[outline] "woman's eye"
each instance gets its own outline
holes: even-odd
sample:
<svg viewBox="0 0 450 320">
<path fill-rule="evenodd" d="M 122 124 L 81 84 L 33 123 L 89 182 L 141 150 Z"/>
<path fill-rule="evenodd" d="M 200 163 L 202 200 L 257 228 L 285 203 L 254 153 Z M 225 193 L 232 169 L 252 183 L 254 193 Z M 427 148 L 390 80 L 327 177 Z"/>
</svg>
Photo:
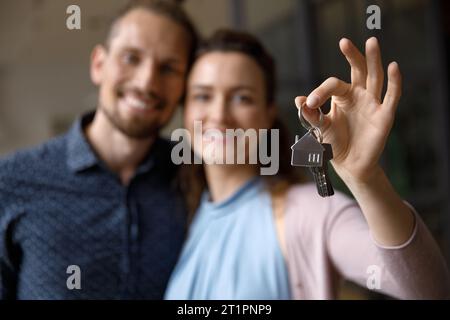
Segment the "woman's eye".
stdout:
<svg viewBox="0 0 450 320">
<path fill-rule="evenodd" d="M 237 95 L 233 96 L 233 101 L 234 103 L 243 104 L 251 104 L 253 103 L 253 99 L 249 96 L 245 95 Z"/>
<path fill-rule="evenodd" d="M 124 58 L 125 63 L 131 65 L 138 65 L 140 61 L 140 58 L 135 54 L 129 53 L 125 55 Z"/>
<path fill-rule="evenodd" d="M 194 94 L 192 98 L 193 98 L 194 101 L 199 102 L 207 102 L 209 100 L 210 96 L 207 94 Z"/>
</svg>

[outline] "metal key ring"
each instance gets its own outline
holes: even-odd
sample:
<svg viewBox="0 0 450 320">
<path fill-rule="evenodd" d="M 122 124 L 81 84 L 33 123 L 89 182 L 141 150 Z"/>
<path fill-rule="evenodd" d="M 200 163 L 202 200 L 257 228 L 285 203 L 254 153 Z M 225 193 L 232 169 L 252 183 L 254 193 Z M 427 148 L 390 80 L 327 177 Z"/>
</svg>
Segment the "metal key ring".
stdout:
<svg viewBox="0 0 450 320">
<path fill-rule="evenodd" d="M 318 108 L 320 114 L 319 118 L 319 122 L 318 126 L 314 126 L 309 123 L 303 116 L 302 111 L 303 106 L 306 105 L 306 100 L 305 102 L 301 104 L 299 111 L 299 116 L 300 122 L 305 129 L 309 131 L 316 128 L 320 130 L 319 128 L 321 127 L 324 121 L 324 115 L 321 109 L 322 108 Z"/>
<path fill-rule="evenodd" d="M 323 136 L 321 131 L 320 128 L 316 127 L 313 127 L 308 130 L 308 132 L 309 132 L 315 136 L 319 143 L 322 143 L 323 141 Z"/>
</svg>

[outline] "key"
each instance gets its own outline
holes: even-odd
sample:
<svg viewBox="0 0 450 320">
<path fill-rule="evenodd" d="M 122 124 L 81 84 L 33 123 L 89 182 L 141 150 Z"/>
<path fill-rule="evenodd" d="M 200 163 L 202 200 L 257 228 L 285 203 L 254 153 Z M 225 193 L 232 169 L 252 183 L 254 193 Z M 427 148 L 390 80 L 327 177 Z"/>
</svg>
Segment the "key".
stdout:
<svg viewBox="0 0 450 320">
<path fill-rule="evenodd" d="M 296 143 L 291 147 L 292 151 L 291 165 L 298 166 L 308 167 L 313 175 L 317 188 L 317 190 L 320 196 L 325 197 L 332 196 L 334 192 L 328 172 L 328 163 L 333 157 L 332 149 L 330 144 L 320 143 L 310 130 L 308 133 L 300 139 L 296 138 Z"/>
<path fill-rule="evenodd" d="M 328 197 L 334 195 L 334 190 L 331 183 L 328 172 L 328 161 L 324 161 L 322 166 L 318 167 L 311 167 L 309 168 L 313 175 L 319 195 L 323 197 Z"/>
</svg>

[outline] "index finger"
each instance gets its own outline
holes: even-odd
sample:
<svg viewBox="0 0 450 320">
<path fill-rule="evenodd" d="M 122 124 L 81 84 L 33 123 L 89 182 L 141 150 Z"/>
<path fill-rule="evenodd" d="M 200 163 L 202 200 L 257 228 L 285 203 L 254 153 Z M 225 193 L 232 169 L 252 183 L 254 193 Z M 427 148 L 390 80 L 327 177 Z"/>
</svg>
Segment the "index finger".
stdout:
<svg viewBox="0 0 450 320">
<path fill-rule="evenodd" d="M 321 84 L 321 85 L 311 92 L 306 101 L 307 106 L 313 109 L 317 108 L 321 106 L 329 99 L 333 96 L 345 96 L 350 91 L 351 85 L 335 77 L 330 77 Z"/>
</svg>

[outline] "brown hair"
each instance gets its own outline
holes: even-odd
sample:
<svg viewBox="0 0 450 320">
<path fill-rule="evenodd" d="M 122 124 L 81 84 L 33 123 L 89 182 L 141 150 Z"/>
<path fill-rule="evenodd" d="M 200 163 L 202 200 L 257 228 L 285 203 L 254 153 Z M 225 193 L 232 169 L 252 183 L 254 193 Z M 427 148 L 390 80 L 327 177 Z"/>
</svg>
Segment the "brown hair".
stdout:
<svg viewBox="0 0 450 320">
<path fill-rule="evenodd" d="M 112 20 L 111 24 L 105 45 L 108 49 L 111 40 L 115 34 L 120 21 L 126 14 L 135 9 L 141 8 L 166 17 L 170 19 L 182 27 L 186 32 L 188 34 L 190 46 L 189 59 L 188 59 L 190 67 L 192 65 L 198 45 L 199 39 L 198 33 L 193 23 L 181 5 L 184 0 L 129 0 L 127 3 Z"/>
<path fill-rule="evenodd" d="M 274 60 L 257 38 L 248 33 L 223 29 L 218 31 L 200 45 L 195 58 L 198 59 L 203 55 L 212 52 L 236 52 L 245 54 L 254 60 L 261 68 L 264 74 L 266 87 L 266 103 L 273 104 L 275 100 L 276 90 L 276 66 Z M 269 190 L 273 196 L 283 195 L 292 184 L 304 181 L 303 177 L 295 168 L 290 165 L 291 152 L 290 154 L 289 133 L 287 128 L 279 118 L 276 118 L 273 123 L 270 129 L 279 129 L 279 148 L 280 152 L 279 157 L 279 170 L 277 174 L 272 176 L 265 176 L 265 181 Z M 180 174 L 180 186 L 185 198 L 191 219 L 199 205 L 201 196 L 207 185 L 203 164 L 195 164 L 183 165 Z M 268 150 L 271 150 L 269 145 Z"/>
</svg>

